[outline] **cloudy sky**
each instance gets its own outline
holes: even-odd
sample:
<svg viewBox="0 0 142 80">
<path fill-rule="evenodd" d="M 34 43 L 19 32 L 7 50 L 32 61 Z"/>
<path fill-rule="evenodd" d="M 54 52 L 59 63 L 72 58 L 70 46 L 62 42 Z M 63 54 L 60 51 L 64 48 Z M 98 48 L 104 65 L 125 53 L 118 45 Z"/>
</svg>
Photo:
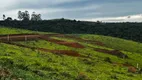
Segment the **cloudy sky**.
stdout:
<svg viewBox="0 0 142 80">
<path fill-rule="evenodd" d="M 23 11 L 28 10 L 31 14 L 34 10 L 37 14 L 38 13 L 42 14 L 42 19 L 50 19 L 61 18 L 65 18 L 81 20 L 96 21 L 96 20 L 107 21 L 141 21 L 142 23 L 142 0 L 2 0 L 0 4 L 0 15 L 1 15 L 0 19 L 2 19 L 2 15 L 4 14 L 13 18 L 17 18 L 17 13 L 19 10 Z"/>
</svg>

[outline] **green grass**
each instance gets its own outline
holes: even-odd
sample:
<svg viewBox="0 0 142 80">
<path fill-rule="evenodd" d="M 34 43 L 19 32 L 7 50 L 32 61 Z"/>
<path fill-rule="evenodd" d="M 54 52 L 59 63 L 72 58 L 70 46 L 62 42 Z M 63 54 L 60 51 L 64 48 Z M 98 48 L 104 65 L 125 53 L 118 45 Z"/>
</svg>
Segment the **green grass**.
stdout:
<svg viewBox="0 0 142 80">
<path fill-rule="evenodd" d="M 126 40 L 118 38 L 111 37 L 98 35 L 80 35 L 82 38 L 91 40 L 95 40 L 103 42 L 107 47 L 119 50 L 130 51 L 128 52 L 142 53 L 142 44 L 141 43 L 128 40 Z"/>
<path fill-rule="evenodd" d="M 47 34 L 47 32 L 43 32 L 33 31 L 21 29 L 13 28 L 9 28 L 2 26 L 0 26 L 0 32 L 1 36 L 3 34 L 23 34 L 27 33 L 25 34 L 32 33 L 37 33 L 42 34 L 46 33 Z M 48 33 L 52 33 L 53 32 L 48 32 Z"/>
<path fill-rule="evenodd" d="M 74 35 L 72 36 L 77 36 L 81 38 L 92 40 L 97 40 L 103 42 L 106 46 L 107 47 L 97 46 L 97 45 L 84 42 L 80 42 L 76 40 L 67 38 L 63 38 L 55 37 L 54 38 L 61 40 L 69 41 L 74 42 L 78 42 L 86 47 L 83 49 L 79 49 L 60 45 L 42 40 L 33 41 L 21 42 L 14 42 L 21 44 L 33 47 L 45 48 L 55 50 L 53 49 L 62 50 L 72 50 L 76 51 L 82 55 L 86 56 L 90 55 L 90 57 L 88 58 L 74 57 L 63 55 L 56 55 L 52 53 L 39 51 L 38 50 L 30 49 L 2 43 L 0 43 L 0 70 L 6 68 L 12 74 L 5 78 L 5 79 L 9 80 L 13 78 L 13 76 L 24 79 L 25 80 L 141 80 L 142 76 L 141 74 L 132 73 L 128 72 L 128 68 L 127 67 L 119 66 L 114 66 L 114 65 L 104 60 L 109 57 L 112 62 L 125 63 L 129 63 L 135 66 L 139 63 L 139 65 L 142 69 L 142 61 L 141 63 L 142 55 L 141 56 L 142 49 L 142 45 L 140 42 L 139 44 L 135 42 L 121 39 L 98 35 L 81 34 L 79 35 Z M 124 59 L 111 55 L 104 53 L 97 52 L 92 48 L 99 48 L 112 50 L 113 49 L 117 49 L 121 51 L 129 57 L 128 59 Z M 25 30 L 10 28 L 6 28 L 2 27 L 1 29 L 0 27 L 0 34 L 11 34 L 30 33 L 36 33 L 33 31 Z M 0 77 L 1 79 L 5 77 Z M 41 33 L 42 35 L 42 32 L 38 32 Z"/>
<path fill-rule="evenodd" d="M 48 42 L 44 40 L 35 40 L 37 41 L 33 41 L 19 42 L 14 42 L 17 43 L 21 44 L 32 47 L 42 48 L 54 50 L 71 50 L 73 48 L 62 45 L 57 44 L 50 42 Z"/>
</svg>

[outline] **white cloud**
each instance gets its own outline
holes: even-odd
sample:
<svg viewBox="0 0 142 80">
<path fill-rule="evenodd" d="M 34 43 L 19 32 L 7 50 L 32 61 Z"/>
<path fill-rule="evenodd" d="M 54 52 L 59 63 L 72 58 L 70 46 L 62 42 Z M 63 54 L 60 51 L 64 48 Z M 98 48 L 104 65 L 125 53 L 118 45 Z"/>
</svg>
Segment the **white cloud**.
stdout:
<svg viewBox="0 0 142 80">
<path fill-rule="evenodd" d="M 98 18 L 87 19 L 83 19 L 81 20 L 93 21 L 97 21 L 110 22 L 142 22 L 142 14 L 138 14 L 136 15 L 131 15 L 118 17 L 112 17 Z"/>
<path fill-rule="evenodd" d="M 34 11 L 37 13 L 41 13 L 44 20 L 45 19 L 49 19 L 58 18 L 65 17 L 63 18 L 78 19 L 92 21 L 96 21 L 98 20 L 106 22 L 141 22 L 142 20 L 142 16 L 140 15 L 129 15 L 132 17 L 128 18 L 128 16 L 124 16 L 126 15 L 133 14 L 139 14 L 142 12 L 137 8 L 141 7 L 141 1 L 137 1 L 121 3 L 108 3 L 98 4 L 93 1 L 89 0 L 87 1 L 91 3 L 83 5 L 80 3 L 78 2 L 86 1 L 88 0 L 3 0 L 0 4 L 0 12 L 1 17 L 0 19 L 2 19 L 2 15 L 5 14 L 8 18 L 8 16 L 14 18 L 12 19 L 17 19 L 17 13 L 19 10 L 23 11 L 27 10 L 31 13 L 30 14 Z M 74 2 L 73 4 L 77 6 L 71 6 L 70 2 Z M 69 7 L 67 4 L 65 3 L 69 3 Z M 68 7 L 65 7 L 66 6 Z M 119 17 L 116 17 L 117 16 Z"/>
<path fill-rule="evenodd" d="M 2 0 L 0 3 L 0 10 L 3 11 L 1 10 L 6 10 L 8 7 L 13 6 L 14 6 L 17 0 Z"/>
<path fill-rule="evenodd" d="M 35 11 L 37 13 L 39 13 L 43 15 L 45 17 L 43 19 L 51 18 L 50 19 L 53 17 L 54 18 L 58 17 L 57 18 L 61 17 L 59 18 L 64 17 L 65 13 L 67 16 L 70 14 L 67 15 L 67 13 L 72 13 L 77 12 L 83 11 L 91 9 L 96 9 L 100 7 L 101 6 L 95 5 L 90 5 L 88 6 L 73 8 L 60 8 L 54 7 L 56 8 L 49 8 L 51 7 L 47 8 L 35 9 L 22 8 L 9 10 L 8 11 L 4 11 L 1 13 L 0 14 L 0 15 L 5 14 L 5 15 L 13 18 L 13 19 L 17 19 L 17 14 L 19 10 L 22 11 L 28 10 L 30 14 Z M 86 13 L 87 14 L 82 13 L 79 15 L 89 15 Z M 75 14 L 74 18 L 76 16 Z M 98 12 L 97 14 L 99 14 Z"/>
<path fill-rule="evenodd" d="M 66 3 L 73 2 L 84 1 L 82 0 L 25 0 L 19 1 L 21 0 L 16 0 L 17 4 L 21 4 L 21 3 L 26 5 L 27 4 L 37 5 L 41 5 L 42 7 L 42 4 L 50 5 L 54 5 Z"/>
</svg>

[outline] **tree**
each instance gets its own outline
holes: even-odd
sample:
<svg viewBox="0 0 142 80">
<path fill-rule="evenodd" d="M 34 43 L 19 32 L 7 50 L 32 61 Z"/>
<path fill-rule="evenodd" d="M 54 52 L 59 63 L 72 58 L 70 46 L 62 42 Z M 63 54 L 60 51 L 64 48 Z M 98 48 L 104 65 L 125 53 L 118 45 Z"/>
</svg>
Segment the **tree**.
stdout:
<svg viewBox="0 0 142 80">
<path fill-rule="evenodd" d="M 23 12 L 19 11 L 18 14 L 18 18 L 21 20 L 25 21 L 29 21 L 30 19 L 30 15 L 28 11 Z M 42 20 L 41 18 L 41 14 L 35 14 L 35 12 L 33 12 L 31 16 L 31 20 L 33 21 L 37 21 Z"/>
<path fill-rule="evenodd" d="M 38 22 L 39 20 L 43 20 L 41 18 L 41 14 L 38 14 L 37 17 Z"/>
<path fill-rule="evenodd" d="M 22 13 L 23 17 L 23 20 L 28 21 L 26 20 L 30 20 L 30 16 L 28 11 L 26 11 Z"/>
<path fill-rule="evenodd" d="M 30 16 L 28 11 L 23 12 L 19 11 L 18 14 L 18 18 L 21 20 L 27 21 L 30 20 Z"/>
<path fill-rule="evenodd" d="M 41 18 L 41 14 L 35 14 L 35 12 L 33 12 L 31 16 L 31 20 L 34 21 L 38 21 L 43 20 Z"/>
<path fill-rule="evenodd" d="M 20 10 L 18 13 L 18 19 L 22 20 L 23 19 L 22 12 Z"/>
<path fill-rule="evenodd" d="M 12 21 L 12 18 L 11 17 L 6 17 L 8 18 L 4 20 L 6 21 Z"/>
<path fill-rule="evenodd" d="M 3 19 L 4 21 L 6 17 L 3 13 Z"/>
<path fill-rule="evenodd" d="M 35 17 L 36 15 L 34 11 L 31 16 L 31 20 L 34 21 L 35 21 Z"/>
</svg>

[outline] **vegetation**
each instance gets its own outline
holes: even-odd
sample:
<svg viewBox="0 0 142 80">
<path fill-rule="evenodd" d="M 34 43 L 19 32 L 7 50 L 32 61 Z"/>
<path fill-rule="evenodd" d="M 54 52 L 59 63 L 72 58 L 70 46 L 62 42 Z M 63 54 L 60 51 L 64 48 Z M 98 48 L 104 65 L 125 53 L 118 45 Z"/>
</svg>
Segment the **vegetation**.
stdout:
<svg viewBox="0 0 142 80">
<path fill-rule="evenodd" d="M 3 13 L 3 20 L 5 21 L 0 21 L 0 26 L 8 26 L 16 28 L 27 29 L 36 31 L 47 32 L 61 33 L 68 34 L 95 34 L 109 36 L 121 38 L 129 40 L 137 41 L 138 42 L 142 42 L 142 36 L 140 35 L 142 32 L 142 27 L 141 29 L 142 23 L 131 23 L 127 22 L 123 23 L 104 23 L 100 21 L 95 22 L 79 21 L 66 19 L 62 18 L 60 19 L 46 20 L 42 20 L 41 18 L 41 14 L 37 14 L 34 12 L 30 15 L 28 11 L 22 12 L 23 11 L 19 11 L 18 14 L 18 18 L 19 20 L 14 19 L 14 20 L 10 17 L 6 17 Z"/>
<path fill-rule="evenodd" d="M 25 21 L 29 21 L 30 19 L 30 15 L 28 11 L 23 12 L 19 11 L 18 14 L 18 18 L 21 20 Z M 31 16 L 31 20 L 33 21 L 37 21 L 41 20 L 41 14 L 35 14 L 35 12 L 33 12 Z"/>
<path fill-rule="evenodd" d="M 29 21 L 30 19 L 30 15 L 28 11 L 23 12 L 19 11 L 18 13 L 18 17 L 20 20 Z"/>
<path fill-rule="evenodd" d="M 68 34 L 95 34 L 109 36 L 121 38 L 129 40 L 137 41 L 138 42 L 142 42 L 142 36 L 140 35 L 142 32 L 142 27 L 141 29 L 142 23 L 109 23 L 93 22 L 88 22 L 82 21 L 70 20 L 62 18 L 62 19 L 49 20 L 45 20 L 37 21 L 41 19 L 39 18 L 33 18 L 33 20 L 31 21 L 0 21 L 0 25 L 3 26 L 7 26 L 16 28 L 27 29 L 36 31 L 47 32 L 59 33 Z"/>
<path fill-rule="evenodd" d="M 141 54 L 142 50 L 142 44 L 140 43 L 135 42 L 121 39 L 117 38 L 99 35 L 83 34 L 67 34 L 70 36 L 76 37 L 87 40 L 96 41 L 96 40 L 101 42 L 105 44 L 104 46 L 99 46 L 99 45 L 88 42 L 74 38 L 54 36 L 52 38 L 60 40 L 62 40 L 70 42 L 77 42 L 86 47 L 84 48 L 75 48 L 57 44 L 49 42 L 49 41 L 40 40 L 23 42 L 13 42 L 29 46 L 43 48 L 49 49 L 66 50 L 72 50 L 77 52 L 82 55 L 87 56 L 89 56 L 85 58 L 81 57 L 75 57 L 64 55 L 57 55 L 53 53 L 40 51 L 35 49 L 31 49 L 3 43 L 0 43 L 0 79 L 5 80 L 3 79 L 9 80 L 13 79 L 20 80 L 20 79 L 25 80 L 141 80 L 142 76 L 139 69 L 141 69 L 142 68 L 142 64 L 141 60 L 142 56 Z M 14 34 L 35 33 L 44 34 L 46 33 L 27 30 L 13 28 L 9 28 L 1 27 L 0 30 L 0 34 Z M 95 51 L 96 48 L 111 50 L 116 50 L 116 49 L 122 52 L 128 56 L 128 58 L 120 58 L 114 55 L 107 54 L 102 52 Z M 137 67 L 137 63 L 138 64 L 138 68 L 136 72 L 129 72 L 129 67 L 121 65 L 123 64 L 128 64 L 132 66 Z"/>
</svg>

